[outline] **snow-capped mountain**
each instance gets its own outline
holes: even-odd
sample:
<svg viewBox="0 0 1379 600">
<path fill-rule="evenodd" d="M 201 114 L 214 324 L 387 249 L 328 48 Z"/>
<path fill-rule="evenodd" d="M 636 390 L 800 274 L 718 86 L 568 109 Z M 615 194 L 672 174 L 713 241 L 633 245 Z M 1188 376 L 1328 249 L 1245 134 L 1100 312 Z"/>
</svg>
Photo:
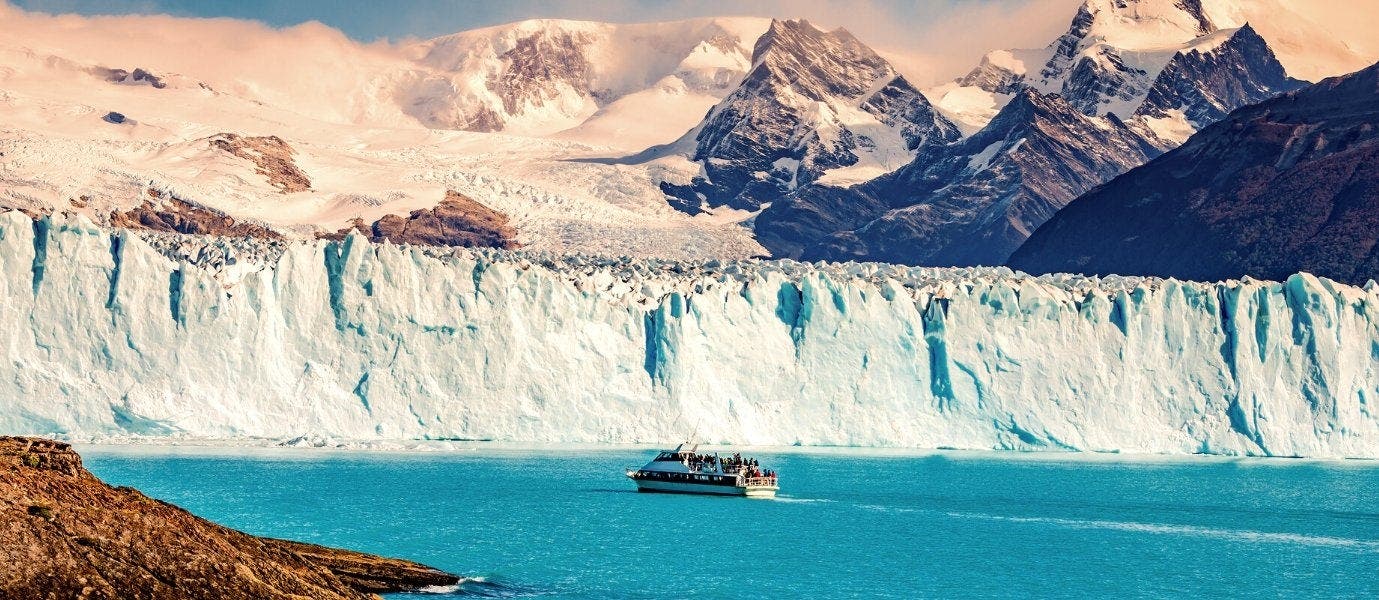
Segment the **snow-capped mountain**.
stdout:
<svg viewBox="0 0 1379 600">
<path fill-rule="evenodd" d="M 1193 136 L 1186 144 L 1078 199 L 1045 223 L 1010 259 L 1011 266 L 1032 272 L 1069 272 L 1153 275 L 1195 279 L 1281 278 L 1301 270 L 1357 284 L 1379 277 L 1376 225 L 1379 221 L 1379 64 L 1239 111 Z"/>
<path fill-rule="evenodd" d="M 544 135 L 579 128 L 565 135 L 578 139 L 615 140 L 643 147 L 668 141 L 694 125 L 695 119 L 734 88 L 751 66 L 752 46 L 767 28 L 768 20 L 751 18 L 719 18 L 643 24 L 623 24 L 554 20 L 534 20 L 464 32 L 426 41 L 408 49 L 422 68 L 399 84 L 399 101 L 407 112 L 426 125 L 439 128 Z M 668 138 L 653 134 L 669 131 Z"/>
<path fill-rule="evenodd" d="M 954 83 L 929 90 L 940 108 L 971 131 L 981 127 L 1019 89 L 1030 88 L 1045 94 L 1056 94 L 1087 115 L 1114 114 L 1126 122 L 1140 113 L 1147 101 L 1153 105 L 1154 133 L 1164 138 L 1166 148 L 1182 142 L 1212 114 L 1218 118 L 1233 108 L 1259 101 L 1301 85 L 1290 80 L 1265 40 L 1243 20 L 1239 0 L 1086 0 L 1079 8 L 1067 32 L 1043 49 L 1001 50 L 989 52 L 975 69 Z M 1172 111 L 1198 115 L 1189 119 Z"/>
<path fill-rule="evenodd" d="M 1059 97 L 1024 88 L 979 132 L 956 143 L 928 147 L 910 164 L 893 174 L 842 192 L 817 185 L 771 207 L 757 218 L 758 236 L 771 249 L 797 250 L 786 245 L 800 220 L 807 222 L 821 214 L 846 213 L 860 207 L 872 209 L 854 215 L 847 224 L 830 232 L 814 228 L 822 237 L 799 247 L 796 254 L 806 259 L 858 259 L 930 265 L 998 264 L 1037 227 L 1063 206 L 1062 202 L 1158 154 L 1155 148 L 1113 116 L 1096 117 L 1083 114 Z"/>
<path fill-rule="evenodd" d="M 926 98 L 877 53 L 842 28 L 827 32 L 805 21 L 775 20 L 756 44 L 752 57 L 753 67 L 739 86 L 707 114 L 702 123 L 669 148 L 690 148 L 689 155 L 703 170 L 687 185 L 663 184 L 676 207 L 692 213 L 711 207 L 725 206 L 753 211 L 798 187 L 817 181 L 837 183 L 866 181 L 907 163 L 920 146 L 947 142 L 958 137 L 957 129 L 930 107 Z"/>
<path fill-rule="evenodd" d="M 1144 125 L 1148 135 L 1166 149 L 1180 144 L 1192 133 L 1223 118 L 1233 109 L 1261 102 L 1284 92 L 1301 87 L 1305 82 L 1288 77 L 1267 43 L 1249 24 L 1236 29 L 1219 31 L 1196 41 L 1192 46 L 1175 54 L 1159 73 L 1135 112 L 1135 125 Z"/>
<path fill-rule="evenodd" d="M 973 88 L 1000 100 L 1001 111 L 962 141 L 924 147 L 911 163 L 891 174 L 846 190 L 806 188 L 774 204 L 754 221 L 759 240 L 775 254 L 817 259 L 883 260 L 928 265 L 1000 264 L 1043 222 L 1079 195 L 1176 145 L 1197 129 L 1240 106 L 1264 100 L 1304 84 L 1288 77 L 1266 43 L 1249 25 L 1227 30 L 1217 29 L 1199 2 L 1156 0 L 1087 0 L 1077 12 L 1067 33 L 1041 51 L 988 53 L 978 68 L 958 82 L 970 93 Z"/>
<path fill-rule="evenodd" d="M 882 217 L 897 223 L 926 200 L 947 206 L 969 192 L 979 205 L 924 219 L 957 227 L 969 216 L 992 227 L 975 240 L 1007 239 L 1093 183 L 1087 173 L 1104 174 L 1134 159 L 1116 120 L 1162 150 L 1238 104 L 1268 96 L 1289 84 L 1263 47 L 1284 39 L 1291 65 L 1309 63 L 1314 72 L 1339 52 L 1333 40 L 1308 41 L 1306 20 L 1287 10 L 1262 18 L 1252 6 L 1285 0 L 1091 1 L 1056 44 L 1018 68 L 1020 53 L 992 53 L 986 61 L 988 78 L 939 96 L 947 104 L 963 94 L 985 96 L 994 117 L 1018 88 L 1065 101 L 1030 99 L 1045 109 L 1065 105 L 1081 115 L 1042 119 L 1055 130 L 1007 117 L 980 137 L 986 144 L 958 142 L 960 131 L 890 64 L 853 36 L 794 21 L 728 17 L 629 25 L 547 20 L 525 21 L 418 42 L 361 44 L 317 23 L 276 30 L 252 22 L 161 17 L 56 18 L 0 3 L 0 204 L 32 214 L 81 213 L 96 222 L 200 233 L 255 232 L 290 239 L 338 236 L 344 229 L 388 239 L 396 223 L 435 219 L 474 224 L 480 231 L 458 232 L 452 241 L 484 239 L 531 249 L 692 258 L 804 255 L 854 257 L 897 244 L 915 246 L 912 256 L 943 254 L 917 240 L 868 239 L 865 232 L 904 231 L 866 225 Z M 943 198 L 921 199 L 901 186 L 879 193 L 899 168 L 916 178 L 947 176 Z M 1056 146 L 1069 165 L 1018 160 L 1029 133 Z"/>
<path fill-rule="evenodd" d="M 468 105 L 448 84 L 437 95 L 417 95 L 421 82 L 454 78 L 488 81 L 482 69 L 504 69 L 504 61 L 441 60 L 460 43 L 455 37 L 399 46 L 357 43 L 317 24 L 278 30 L 243 21 L 134 17 L 83 19 L 45 16 L 0 3 L 0 187 L 0 206 L 33 214 L 80 213 L 95 222 L 195 233 L 255 232 L 292 239 L 336 236 L 341 229 L 399 230 L 385 224 L 456 212 L 455 196 L 473 223 L 505 223 L 516 235 L 502 242 L 527 248 L 673 257 L 740 257 L 764 253 L 747 230 L 731 222 L 691 217 L 668 206 L 657 184 L 668 175 L 687 178 L 698 169 L 683 162 L 626 168 L 570 159 L 623 153 L 678 139 L 733 87 L 750 66 L 750 50 L 769 20 L 729 18 L 628 26 L 529 21 L 490 29 L 462 39 L 553 37 L 585 31 L 594 40 L 580 49 L 591 65 L 584 86 L 604 98 L 578 126 L 546 137 L 436 129 L 407 113 L 423 107 L 412 100 L 448 98 L 454 107 Z M 551 79 L 564 72 L 553 67 L 528 69 L 534 76 L 514 89 L 553 89 Z M 477 239 L 458 231 L 452 242 Z M 740 56 L 728 46 L 741 39 Z"/>
</svg>

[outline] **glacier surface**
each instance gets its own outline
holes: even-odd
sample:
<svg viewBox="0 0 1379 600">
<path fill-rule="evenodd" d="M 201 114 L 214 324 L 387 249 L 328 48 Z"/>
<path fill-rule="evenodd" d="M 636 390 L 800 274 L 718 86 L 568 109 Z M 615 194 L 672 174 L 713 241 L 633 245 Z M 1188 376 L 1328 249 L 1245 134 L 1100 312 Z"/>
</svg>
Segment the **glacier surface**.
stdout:
<svg viewBox="0 0 1379 600">
<path fill-rule="evenodd" d="M 706 442 L 772 445 L 826 445 L 1351 457 L 1379 457 L 1379 421 L 1371 407 L 1379 389 L 1379 285 L 1356 288 L 1301 274 L 1282 282 L 1195 283 L 1143 278 L 1030 277 L 1003 269 L 925 269 L 876 264 L 815 265 L 785 261 L 680 262 L 373 245 L 356 236 L 340 242 L 284 243 L 151 236 L 99 228 L 80 216 L 32 219 L 13 211 L 0 217 L 0 431 L 95 439 L 104 436 L 286 439 L 305 435 L 354 440 L 481 439 L 535 442 L 664 442 L 695 432 Z"/>
</svg>

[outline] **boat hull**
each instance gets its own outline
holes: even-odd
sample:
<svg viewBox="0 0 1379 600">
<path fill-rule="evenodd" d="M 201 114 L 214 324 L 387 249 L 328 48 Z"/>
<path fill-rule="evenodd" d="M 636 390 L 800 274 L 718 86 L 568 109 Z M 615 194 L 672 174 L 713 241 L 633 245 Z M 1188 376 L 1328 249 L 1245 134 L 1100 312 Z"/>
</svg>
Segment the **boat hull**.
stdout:
<svg viewBox="0 0 1379 600">
<path fill-rule="evenodd" d="M 641 479 L 634 479 L 639 491 L 644 492 L 713 495 L 760 497 L 774 497 L 778 488 L 774 486 L 733 486 L 684 482 L 661 481 Z"/>
</svg>

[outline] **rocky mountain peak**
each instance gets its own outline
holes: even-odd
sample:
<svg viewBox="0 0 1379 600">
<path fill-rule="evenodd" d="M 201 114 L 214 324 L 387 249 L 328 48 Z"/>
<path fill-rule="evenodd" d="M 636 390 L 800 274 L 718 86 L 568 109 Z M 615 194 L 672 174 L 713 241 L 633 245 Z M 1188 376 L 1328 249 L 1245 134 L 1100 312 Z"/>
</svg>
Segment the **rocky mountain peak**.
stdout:
<svg viewBox="0 0 1379 600">
<path fill-rule="evenodd" d="M 1281 93 L 1300 88 L 1307 83 L 1289 77 L 1266 41 L 1248 23 L 1237 29 L 1219 31 L 1176 53 L 1159 73 L 1134 115 L 1151 133 L 1146 136 L 1159 140 L 1160 147 L 1167 149 L 1183 142 L 1193 132 L 1225 117 L 1231 110 L 1266 100 Z"/>
<path fill-rule="evenodd" d="M 1200 0 L 1086 0 L 1079 8 L 1066 35 L 1081 40 L 1099 38 L 1115 45 L 1128 48 L 1152 46 L 1164 43 L 1181 43 L 1216 31 L 1220 27 L 1211 21 Z"/>
<path fill-rule="evenodd" d="M 962 265 L 995 264 L 1004 260 L 1034 229 L 1077 195 L 1140 163 L 1156 151 L 1115 117 L 1086 116 L 1061 97 L 1028 88 L 1020 89 L 986 128 L 959 142 L 924 149 L 911 164 L 856 191 L 880 200 L 886 209 L 854 222 L 854 227 L 833 234 L 802 253 L 803 259 L 866 259 L 926 265 Z M 769 223 L 778 215 L 774 206 L 758 222 Z M 804 201 L 817 203 L 818 195 Z"/>
<path fill-rule="evenodd" d="M 886 60 L 843 28 L 825 31 L 804 20 L 773 20 L 769 29 L 755 44 L 752 60 L 755 67 L 746 79 L 749 83 L 764 77 L 774 77 L 790 85 L 808 99 L 818 101 L 837 96 L 850 98 L 860 96 L 874 86 L 877 80 L 896 78 L 896 71 Z"/>
<path fill-rule="evenodd" d="M 922 145 L 950 141 L 958 137 L 957 127 L 935 112 L 927 99 L 878 54 L 842 28 L 826 31 L 803 20 L 775 20 L 754 46 L 753 67 L 739 86 L 709 112 L 704 121 L 677 144 L 694 144 L 690 159 L 703 164 L 703 174 L 688 185 L 661 184 L 672 205 L 692 213 L 724 205 L 752 211 L 832 172 L 836 182 L 868 180 L 904 165 Z"/>
</svg>

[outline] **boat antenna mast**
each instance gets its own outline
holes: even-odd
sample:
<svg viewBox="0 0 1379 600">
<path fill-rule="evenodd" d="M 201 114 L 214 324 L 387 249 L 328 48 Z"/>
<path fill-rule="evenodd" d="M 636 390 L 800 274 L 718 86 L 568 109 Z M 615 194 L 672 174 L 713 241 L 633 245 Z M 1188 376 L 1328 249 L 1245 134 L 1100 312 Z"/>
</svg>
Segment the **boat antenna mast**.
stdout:
<svg viewBox="0 0 1379 600">
<path fill-rule="evenodd" d="M 697 452 L 697 445 L 698 447 L 697 436 L 702 419 L 700 419 L 696 424 L 690 435 L 689 439 L 687 439 L 686 443 L 690 448 L 691 453 Z"/>
</svg>

